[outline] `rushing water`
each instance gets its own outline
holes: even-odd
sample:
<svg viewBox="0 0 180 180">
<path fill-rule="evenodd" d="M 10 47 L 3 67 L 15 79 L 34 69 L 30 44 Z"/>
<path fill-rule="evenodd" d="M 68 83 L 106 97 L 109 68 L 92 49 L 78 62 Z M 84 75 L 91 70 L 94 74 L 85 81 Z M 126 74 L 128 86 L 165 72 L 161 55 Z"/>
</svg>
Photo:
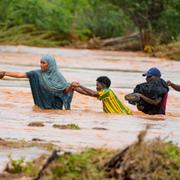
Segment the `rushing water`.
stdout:
<svg viewBox="0 0 180 180">
<path fill-rule="evenodd" d="M 151 138 L 159 136 L 180 144 L 180 110 L 180 93 L 171 90 L 169 94 L 166 116 L 151 116 L 138 113 L 134 106 L 127 104 L 124 99 L 124 94 L 132 92 L 133 88 L 136 84 L 145 81 L 141 74 L 149 68 L 155 66 L 160 68 L 165 80 L 171 79 L 180 85 L 179 73 L 180 75 L 180 62 L 176 61 L 171 61 L 154 58 L 144 57 L 140 54 L 120 52 L 105 51 L 83 50 L 56 48 L 39 48 L 19 46 L 0 46 L 0 70 L 25 72 L 30 70 L 39 68 L 39 61 L 42 54 L 50 53 L 54 55 L 57 60 L 60 69 L 69 82 L 77 81 L 86 86 L 95 89 L 96 77 L 103 75 L 109 76 L 112 81 L 112 88 L 121 100 L 134 110 L 136 115 L 127 116 L 121 115 L 113 115 L 102 113 L 102 104 L 96 99 L 75 93 L 72 104 L 72 111 L 66 111 L 54 110 L 48 111 L 43 111 L 33 107 L 33 101 L 29 86 L 28 80 L 24 79 L 13 79 L 7 77 L 0 81 L 0 138 L 20 139 L 29 140 L 36 138 L 51 142 L 59 145 L 65 149 L 76 149 L 88 147 L 100 147 L 121 148 L 135 141 L 137 135 L 147 124 L 151 125 L 147 138 Z M 73 123 L 78 125 L 82 129 L 78 130 L 65 130 L 54 128 L 52 124 L 67 124 Z M 26 125 L 33 121 L 43 122 L 45 127 L 30 127 Z"/>
</svg>

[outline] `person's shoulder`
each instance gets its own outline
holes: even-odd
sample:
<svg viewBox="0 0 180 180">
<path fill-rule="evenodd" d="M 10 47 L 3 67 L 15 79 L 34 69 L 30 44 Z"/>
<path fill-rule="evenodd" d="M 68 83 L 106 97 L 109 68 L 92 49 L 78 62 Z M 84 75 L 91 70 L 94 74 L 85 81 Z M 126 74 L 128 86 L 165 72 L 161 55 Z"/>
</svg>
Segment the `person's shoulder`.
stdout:
<svg viewBox="0 0 180 180">
<path fill-rule="evenodd" d="M 157 84 L 161 84 L 167 86 L 167 83 L 164 79 L 160 78 L 155 81 Z"/>
<path fill-rule="evenodd" d="M 160 78 L 159 80 L 163 83 L 166 83 L 167 85 L 167 83 L 164 79 Z"/>
<path fill-rule="evenodd" d="M 107 92 L 111 90 L 112 89 L 107 88 L 103 88 L 105 89 L 102 89 L 96 92 Z"/>
<path fill-rule="evenodd" d="M 160 78 L 162 86 L 163 85 L 169 92 L 169 88 L 167 83 L 164 79 Z"/>
<path fill-rule="evenodd" d="M 112 91 L 112 89 L 108 88 L 104 88 L 103 90 L 107 92 Z"/>
<path fill-rule="evenodd" d="M 139 90 L 145 87 L 148 87 L 150 85 L 146 82 L 142 82 L 144 83 L 140 83 L 135 86 L 134 91 Z"/>
<path fill-rule="evenodd" d="M 102 91 L 104 94 L 109 93 L 113 93 L 115 92 L 111 89 L 109 88 L 105 88 L 103 89 L 102 90 Z"/>
<path fill-rule="evenodd" d="M 136 87 L 145 85 L 149 84 L 146 82 L 142 82 L 144 83 L 140 83 L 136 85 Z"/>
<path fill-rule="evenodd" d="M 115 92 L 113 91 L 115 90 L 109 89 L 108 89 L 107 93 L 108 92 L 110 96 L 117 96 Z"/>
<path fill-rule="evenodd" d="M 99 99 L 101 99 L 108 96 L 110 91 L 110 89 L 108 88 L 104 88 L 104 89 L 99 90 L 101 91 L 97 91 L 98 95 L 99 95 Z"/>
<path fill-rule="evenodd" d="M 112 88 L 108 88 L 107 87 L 106 92 L 114 93 L 114 90 L 110 89 Z"/>
<path fill-rule="evenodd" d="M 39 75 L 41 71 L 39 70 L 32 70 L 27 72 L 26 73 L 28 77 Z"/>
<path fill-rule="evenodd" d="M 98 90 L 97 92 L 100 96 L 105 93 L 105 89 L 100 89 L 102 90 Z"/>
</svg>

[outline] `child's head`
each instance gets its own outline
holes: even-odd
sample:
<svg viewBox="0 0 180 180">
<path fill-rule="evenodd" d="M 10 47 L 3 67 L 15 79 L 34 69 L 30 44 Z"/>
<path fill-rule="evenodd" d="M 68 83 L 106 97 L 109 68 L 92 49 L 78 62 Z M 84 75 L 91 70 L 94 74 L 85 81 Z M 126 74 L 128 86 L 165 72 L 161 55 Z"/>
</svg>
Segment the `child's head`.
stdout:
<svg viewBox="0 0 180 180">
<path fill-rule="evenodd" d="M 106 76 L 101 76 L 97 78 L 96 81 L 97 81 L 96 86 L 97 91 L 98 91 L 105 88 L 109 88 L 111 84 L 111 80 Z"/>
</svg>

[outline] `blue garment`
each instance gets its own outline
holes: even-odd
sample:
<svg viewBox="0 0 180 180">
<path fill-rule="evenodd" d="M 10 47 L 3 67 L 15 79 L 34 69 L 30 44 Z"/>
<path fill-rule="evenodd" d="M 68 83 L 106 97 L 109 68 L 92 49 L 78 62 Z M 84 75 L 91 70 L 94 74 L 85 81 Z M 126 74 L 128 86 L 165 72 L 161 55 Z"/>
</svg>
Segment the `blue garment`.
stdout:
<svg viewBox="0 0 180 180">
<path fill-rule="evenodd" d="M 69 110 L 71 106 L 70 107 L 73 95 L 73 92 L 69 93 L 65 93 L 64 91 L 67 87 L 71 86 L 70 85 L 65 79 L 61 73 L 58 70 L 55 59 L 50 55 L 46 55 L 44 56 L 40 59 L 48 63 L 48 70 L 46 71 L 37 70 L 31 71 L 26 73 L 29 80 L 33 97 L 34 101 L 34 103 L 38 106 L 43 109 L 63 109 L 63 107 L 67 110 Z"/>
</svg>

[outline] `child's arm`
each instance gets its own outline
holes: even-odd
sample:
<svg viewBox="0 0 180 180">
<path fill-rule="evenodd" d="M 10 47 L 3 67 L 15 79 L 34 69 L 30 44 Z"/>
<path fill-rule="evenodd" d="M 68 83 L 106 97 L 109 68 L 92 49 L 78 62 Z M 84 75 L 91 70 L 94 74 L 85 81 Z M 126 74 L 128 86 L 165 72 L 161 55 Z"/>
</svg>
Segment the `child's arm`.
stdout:
<svg viewBox="0 0 180 180">
<path fill-rule="evenodd" d="M 80 88 L 85 92 L 86 92 L 85 96 L 86 95 L 94 97 L 99 97 L 99 93 L 98 95 L 97 91 L 92 90 L 81 85 L 77 86 Z"/>
<path fill-rule="evenodd" d="M 84 95 L 88 95 L 88 93 L 79 87 L 73 89 L 75 90 L 75 91 L 79 93 Z"/>
<path fill-rule="evenodd" d="M 65 93 L 67 93 L 71 92 L 75 90 L 77 92 L 81 94 L 88 95 L 84 90 L 79 87 L 78 88 L 79 84 L 78 82 L 72 82 L 70 87 L 69 87 L 65 89 Z"/>
<path fill-rule="evenodd" d="M 71 84 L 75 91 L 80 92 L 78 93 L 83 94 L 89 96 L 95 97 L 99 97 L 99 93 L 98 95 L 97 91 L 94 91 L 81 85 L 77 82 L 74 82 Z"/>
</svg>

